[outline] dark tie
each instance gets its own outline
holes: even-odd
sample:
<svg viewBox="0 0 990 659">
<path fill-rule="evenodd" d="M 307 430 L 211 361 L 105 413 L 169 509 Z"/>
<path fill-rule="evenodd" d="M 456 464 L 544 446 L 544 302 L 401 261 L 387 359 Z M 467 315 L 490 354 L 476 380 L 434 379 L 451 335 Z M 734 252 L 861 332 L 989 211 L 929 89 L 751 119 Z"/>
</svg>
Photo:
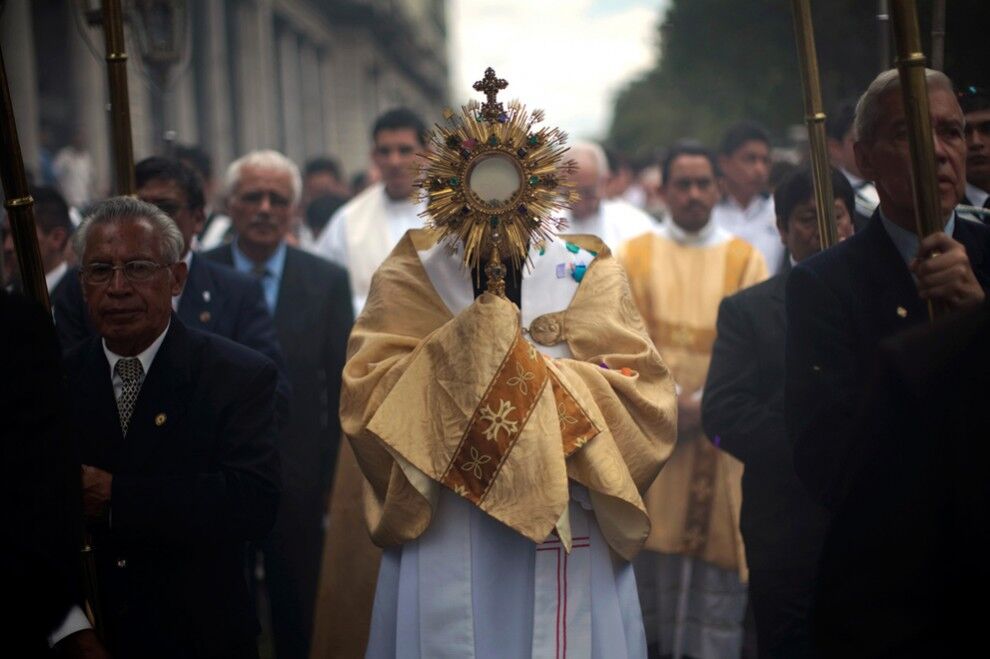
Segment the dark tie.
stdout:
<svg viewBox="0 0 990 659">
<path fill-rule="evenodd" d="M 122 381 L 122 386 L 120 396 L 117 401 L 119 416 L 123 435 L 126 436 L 136 400 L 142 384 L 144 374 L 142 365 L 139 359 L 135 357 L 128 357 L 118 360 L 115 366 L 115 371 Z"/>
<path fill-rule="evenodd" d="M 251 270 L 252 274 L 260 280 L 262 280 L 269 275 L 269 271 L 264 263 L 254 263 Z"/>
</svg>

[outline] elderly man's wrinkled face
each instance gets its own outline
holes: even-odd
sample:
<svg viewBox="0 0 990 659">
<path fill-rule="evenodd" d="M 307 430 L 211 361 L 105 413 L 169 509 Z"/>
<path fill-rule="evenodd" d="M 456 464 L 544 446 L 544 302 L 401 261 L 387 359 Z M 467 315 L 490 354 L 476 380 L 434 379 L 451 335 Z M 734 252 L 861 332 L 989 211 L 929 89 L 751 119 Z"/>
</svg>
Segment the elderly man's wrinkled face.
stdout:
<svg viewBox="0 0 990 659">
<path fill-rule="evenodd" d="M 104 337 L 110 350 L 123 356 L 133 356 L 147 348 L 167 327 L 172 309 L 172 297 L 182 291 L 187 272 L 185 262 L 170 264 L 164 259 L 161 248 L 161 239 L 149 221 L 142 219 L 126 219 L 98 224 L 89 228 L 80 271 L 84 296 L 92 319 L 99 334 Z"/>
<path fill-rule="evenodd" d="M 294 210 L 292 178 L 289 172 L 278 169 L 250 166 L 246 166 L 241 169 L 240 178 L 229 203 L 230 216 L 238 233 L 238 239 L 245 248 L 261 253 L 270 253 L 274 251 L 290 229 Z"/>
<path fill-rule="evenodd" d="M 911 166 L 907 125 L 900 90 L 893 90 L 880 98 L 881 118 L 873 142 L 857 142 L 855 146 L 858 165 L 865 178 L 874 181 L 881 200 L 881 207 L 890 220 L 913 227 L 914 203 L 911 182 Z M 943 216 L 947 217 L 962 198 L 965 188 L 966 145 L 963 114 L 953 93 L 946 89 L 929 87 L 929 101 L 940 204 Z"/>
</svg>

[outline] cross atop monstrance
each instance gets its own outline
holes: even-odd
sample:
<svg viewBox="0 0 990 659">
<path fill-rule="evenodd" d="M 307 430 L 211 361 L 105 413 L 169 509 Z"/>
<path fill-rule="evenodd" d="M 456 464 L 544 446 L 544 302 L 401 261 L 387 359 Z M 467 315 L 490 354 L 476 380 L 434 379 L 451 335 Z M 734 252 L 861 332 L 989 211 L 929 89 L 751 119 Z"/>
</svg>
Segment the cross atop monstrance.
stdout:
<svg viewBox="0 0 990 659">
<path fill-rule="evenodd" d="M 504 116 L 504 109 L 502 103 L 497 102 L 496 98 L 499 91 L 504 89 L 509 85 L 505 79 L 497 78 L 493 68 L 488 67 L 485 72 L 483 79 L 474 83 L 473 88 L 478 91 L 483 92 L 486 96 L 486 102 L 482 104 L 481 110 L 481 114 L 484 119 L 490 122 L 499 121 L 499 117 Z"/>
</svg>

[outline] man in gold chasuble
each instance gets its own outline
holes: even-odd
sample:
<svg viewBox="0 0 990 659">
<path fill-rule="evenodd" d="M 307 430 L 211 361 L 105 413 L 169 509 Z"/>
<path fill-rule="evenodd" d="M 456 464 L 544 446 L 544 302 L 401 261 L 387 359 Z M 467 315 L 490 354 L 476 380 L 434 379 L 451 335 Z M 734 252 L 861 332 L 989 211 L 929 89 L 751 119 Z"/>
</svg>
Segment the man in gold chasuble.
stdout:
<svg viewBox="0 0 990 659">
<path fill-rule="evenodd" d="M 768 269 L 760 251 L 724 230 L 710 218 L 718 197 L 713 156 L 700 146 L 686 145 L 673 148 L 663 164 L 664 193 L 672 216 L 655 234 L 645 234 L 622 245 L 618 257 L 628 271 L 632 293 L 651 335 L 669 366 L 678 386 L 678 443 L 670 460 L 644 497 L 653 526 L 642 553 L 635 561 L 648 642 L 662 654 L 703 658 L 739 657 L 742 640 L 742 623 L 746 602 L 744 551 L 739 527 L 742 463 L 720 450 L 703 435 L 700 410 L 702 394 L 714 342 L 718 307 L 722 297 L 766 279 Z"/>
<path fill-rule="evenodd" d="M 650 533 L 650 521 L 641 497 L 674 447 L 676 418 L 673 383 L 636 310 L 623 271 L 600 240 L 587 236 L 561 237 L 530 249 L 530 263 L 506 276 L 507 299 L 486 292 L 457 254 L 427 229 L 409 231 L 374 276 L 367 303 L 352 332 L 343 380 L 341 420 L 367 482 L 364 505 L 372 539 L 385 548 L 379 574 L 367 657 L 514 657 L 562 655 L 605 658 L 646 656 L 645 636 L 630 561 Z"/>
</svg>

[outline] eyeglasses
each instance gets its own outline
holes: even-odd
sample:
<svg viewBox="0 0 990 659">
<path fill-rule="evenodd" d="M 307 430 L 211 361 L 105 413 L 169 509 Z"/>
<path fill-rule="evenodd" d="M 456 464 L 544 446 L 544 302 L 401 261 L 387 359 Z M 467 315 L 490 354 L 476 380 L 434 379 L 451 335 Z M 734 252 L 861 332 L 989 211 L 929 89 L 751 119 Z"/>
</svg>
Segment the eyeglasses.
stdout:
<svg viewBox="0 0 990 659">
<path fill-rule="evenodd" d="M 109 263 L 96 262 L 85 265 L 81 269 L 82 280 L 90 284 L 104 284 L 110 281 L 117 270 L 123 271 L 124 278 L 130 282 L 144 282 L 150 280 L 158 270 L 169 267 L 169 264 L 160 264 L 152 261 L 142 260 L 133 260 L 120 265 L 113 265 Z"/>
<path fill-rule="evenodd" d="M 291 204 L 291 200 L 274 192 L 261 190 L 263 191 L 252 191 L 241 194 L 237 197 L 240 202 L 251 205 L 256 205 L 261 203 L 267 195 L 271 206 L 277 208 L 286 208 Z"/>
</svg>

